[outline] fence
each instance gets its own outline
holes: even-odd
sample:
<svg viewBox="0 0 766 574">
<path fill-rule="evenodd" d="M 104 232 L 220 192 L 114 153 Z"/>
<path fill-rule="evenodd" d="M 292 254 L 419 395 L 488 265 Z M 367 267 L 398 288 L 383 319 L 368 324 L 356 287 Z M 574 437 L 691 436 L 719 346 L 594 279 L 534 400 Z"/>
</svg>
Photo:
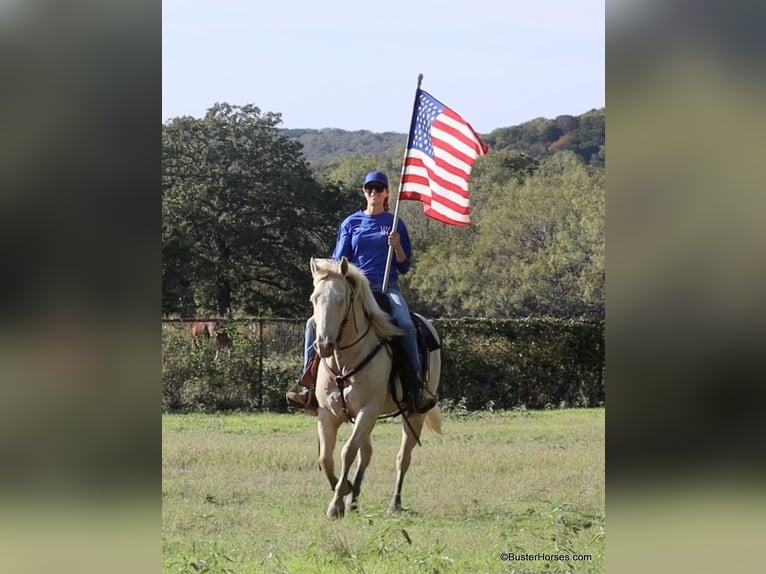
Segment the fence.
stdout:
<svg viewBox="0 0 766 574">
<path fill-rule="evenodd" d="M 202 338 L 195 345 L 191 336 L 191 323 L 197 321 L 209 321 L 209 318 L 163 319 L 163 406 L 172 410 L 209 407 L 226 408 L 236 407 L 261 409 L 273 407 L 277 399 L 283 403 L 284 389 L 278 388 L 288 380 L 299 375 L 302 365 L 305 319 L 250 317 L 242 317 L 223 320 L 219 331 L 224 332 L 232 342 L 232 348 L 214 361 L 215 342 Z"/>
<path fill-rule="evenodd" d="M 605 401 L 604 362 L 604 324 L 570 320 L 538 319 L 520 320 L 438 319 L 433 321 L 442 338 L 443 364 L 440 398 L 446 404 L 459 404 L 468 410 L 491 408 L 510 408 L 521 405 L 531 408 L 602 405 Z M 284 392 L 298 377 L 302 371 L 305 319 L 245 317 L 226 320 L 222 328 L 233 341 L 232 353 L 215 360 L 215 343 L 203 340 L 196 348 L 191 344 L 190 323 L 198 319 L 163 319 L 163 408 L 170 411 L 224 409 L 286 410 Z"/>
</svg>

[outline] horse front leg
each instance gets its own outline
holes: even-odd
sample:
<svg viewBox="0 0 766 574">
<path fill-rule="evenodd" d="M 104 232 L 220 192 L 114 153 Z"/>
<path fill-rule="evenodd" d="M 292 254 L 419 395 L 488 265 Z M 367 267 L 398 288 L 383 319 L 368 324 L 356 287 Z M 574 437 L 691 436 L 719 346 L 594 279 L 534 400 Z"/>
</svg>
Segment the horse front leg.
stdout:
<svg viewBox="0 0 766 574">
<path fill-rule="evenodd" d="M 373 451 L 371 439 L 371 435 L 368 435 L 361 445 L 359 452 L 359 461 L 352 487 L 352 496 L 351 503 L 352 507 L 356 505 L 361 489 L 361 485 L 366 469 L 370 463 Z"/>
<path fill-rule="evenodd" d="M 324 409 L 320 409 L 318 416 L 317 426 L 319 442 L 318 453 L 318 464 L 320 469 L 326 476 L 333 491 L 336 487 L 338 480 L 334 472 L 334 450 L 337 438 L 338 423 L 330 419 L 329 413 Z"/>
<path fill-rule="evenodd" d="M 411 461 L 411 453 L 421 433 L 425 415 L 421 414 L 409 417 L 409 426 L 403 419 L 402 437 L 400 448 L 397 455 L 397 469 L 394 493 L 389 508 L 389 512 L 395 512 L 401 510 L 401 495 L 404 479 Z"/>
<path fill-rule="evenodd" d="M 334 495 L 327 509 L 327 516 L 333 518 L 345 516 L 345 506 L 344 497 L 354 490 L 348 479 L 349 472 L 359 450 L 368 438 L 377 420 L 376 416 L 372 415 L 363 409 L 357 415 L 351 435 L 341 451 L 341 471 Z"/>
</svg>

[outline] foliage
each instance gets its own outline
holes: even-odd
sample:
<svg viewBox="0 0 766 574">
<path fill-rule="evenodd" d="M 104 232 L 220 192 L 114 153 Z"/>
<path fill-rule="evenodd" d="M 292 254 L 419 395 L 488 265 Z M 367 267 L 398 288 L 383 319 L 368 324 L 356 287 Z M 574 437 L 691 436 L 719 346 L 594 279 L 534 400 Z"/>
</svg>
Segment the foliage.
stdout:
<svg viewBox="0 0 766 574">
<path fill-rule="evenodd" d="M 559 151 L 572 151 L 585 163 L 603 167 L 605 159 L 605 108 L 591 110 L 581 115 L 561 115 L 553 119 L 537 118 L 515 126 L 498 128 L 481 136 L 494 152 L 505 150 L 530 156 L 539 159 L 547 158 Z M 313 169 L 321 170 L 340 157 L 369 155 L 383 162 L 394 156 L 400 163 L 407 134 L 390 132 L 376 133 L 365 130 L 350 131 L 332 128 L 317 129 L 281 129 L 280 133 L 302 144 L 304 156 L 311 164 Z"/>
<path fill-rule="evenodd" d="M 163 313 L 186 317 L 208 315 L 308 316 L 311 281 L 307 263 L 311 256 L 329 256 L 342 218 L 365 205 L 360 184 L 366 171 L 381 169 L 389 174 L 393 210 L 403 152 L 403 140 L 361 131 L 357 151 L 343 130 L 279 130 L 280 114 L 262 113 L 256 107 L 216 104 L 203 119 L 177 118 L 163 126 L 163 207 L 162 239 Z M 501 128 L 486 136 L 491 151 L 474 164 L 471 183 L 472 226 L 454 228 L 423 216 L 420 202 L 403 201 L 398 209 L 408 228 L 413 246 L 413 266 L 399 282 L 411 307 L 427 316 L 510 318 L 536 317 L 579 318 L 595 321 L 604 320 L 605 246 L 604 108 L 578 116 L 560 116 L 554 120 L 538 119 L 510 128 Z M 309 167 L 301 141 L 308 136 L 318 139 L 344 136 L 346 144 L 328 144 L 329 154 Z M 372 143 L 386 140 L 391 145 L 382 153 Z"/>
<path fill-rule="evenodd" d="M 362 190 L 362 183 L 367 172 L 375 170 L 382 170 L 390 174 L 394 171 L 394 166 L 370 154 L 359 156 L 347 156 L 332 160 L 323 166 L 314 169 L 315 176 L 323 187 L 335 186 L 345 207 L 344 215 L 365 208 L 366 204 Z M 336 222 L 336 226 L 340 224 L 342 217 Z M 390 186 L 395 186 L 391 177 Z M 332 231 L 337 232 L 337 228 Z"/>
<path fill-rule="evenodd" d="M 261 114 L 257 107 L 216 104 L 202 120 L 186 117 L 173 119 L 162 128 L 163 174 L 162 180 L 163 238 L 163 312 L 192 314 L 197 311 L 225 314 L 237 311 L 250 314 L 305 313 L 310 285 L 304 280 L 310 255 L 327 252 L 339 216 L 345 208 L 336 190 L 318 186 L 301 154 L 300 144 L 280 134 L 275 126 L 281 121 L 279 114 Z"/>
<path fill-rule="evenodd" d="M 603 405 L 605 400 L 604 373 L 604 325 L 572 320 L 536 319 L 519 320 L 435 319 L 434 324 L 443 339 L 443 372 L 439 395 L 467 412 L 482 409 L 507 409 L 519 406 L 531 409 Z"/>
<path fill-rule="evenodd" d="M 605 187 L 603 169 L 585 167 L 571 152 L 562 152 L 538 164 L 531 161 L 521 165 L 502 153 L 477 164 L 476 185 L 472 192 L 472 200 L 483 207 L 475 210 L 476 225 L 466 228 L 441 228 L 427 242 L 420 235 L 419 255 L 413 270 L 403 281 L 414 307 L 429 316 L 542 317 L 604 319 L 605 254 L 604 241 Z"/>
<path fill-rule="evenodd" d="M 331 160 L 348 156 L 364 155 L 368 154 L 380 158 L 392 156 L 396 150 L 405 146 L 407 134 L 390 132 L 374 133 L 367 130 L 350 131 L 332 128 L 322 129 L 285 129 L 281 131 L 284 135 L 301 143 L 304 155 L 313 167 L 321 167 Z"/>
<path fill-rule="evenodd" d="M 561 115 L 554 119 L 538 118 L 515 126 L 499 128 L 484 136 L 483 140 L 493 149 L 510 149 L 540 158 L 546 158 L 560 151 L 572 151 L 586 164 L 603 167 L 605 162 L 605 108 L 591 110 L 579 116 Z"/>
<path fill-rule="evenodd" d="M 295 355 L 287 357 L 263 357 L 262 343 L 257 336 L 243 328 L 228 327 L 233 346 L 230 355 L 223 350 L 215 359 L 215 344 L 213 340 L 203 339 L 194 346 L 186 333 L 166 325 L 163 329 L 163 390 L 162 407 L 164 411 L 181 412 L 269 408 L 267 409 L 285 411 L 284 392 L 300 370 L 302 359 Z"/>
<path fill-rule="evenodd" d="M 604 324 L 574 320 L 536 319 L 517 320 L 435 319 L 434 323 L 443 340 L 443 366 L 439 399 L 464 411 L 507 409 L 520 406 L 531 409 L 604 405 L 605 400 L 604 381 Z M 163 409 L 170 412 L 209 411 L 239 409 L 263 409 L 284 412 L 286 408 L 284 393 L 297 379 L 301 371 L 302 359 L 300 352 L 265 354 L 260 340 L 242 328 L 233 336 L 234 346 L 231 357 L 224 355 L 214 361 L 214 344 L 208 340 L 199 348 L 192 347 L 186 336 L 166 325 L 163 329 Z"/>
</svg>

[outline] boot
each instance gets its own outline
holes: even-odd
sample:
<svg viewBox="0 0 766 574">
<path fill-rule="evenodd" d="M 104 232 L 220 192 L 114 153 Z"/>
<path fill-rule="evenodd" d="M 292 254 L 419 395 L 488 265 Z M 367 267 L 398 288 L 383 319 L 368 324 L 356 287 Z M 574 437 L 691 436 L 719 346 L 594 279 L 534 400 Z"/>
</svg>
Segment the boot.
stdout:
<svg viewBox="0 0 766 574">
<path fill-rule="evenodd" d="M 403 358 L 400 373 L 404 385 L 408 392 L 408 406 L 410 413 L 424 413 L 428 411 L 436 405 L 436 400 L 432 393 L 428 391 L 424 384 L 408 360 Z"/>
<path fill-rule="evenodd" d="M 431 409 L 436 405 L 436 401 L 430 391 L 424 389 L 422 383 L 418 382 L 420 387 L 411 392 L 409 396 L 409 407 L 411 412 L 421 414 L 425 413 Z"/>
<path fill-rule="evenodd" d="M 286 394 L 286 399 L 289 406 L 295 408 L 302 409 L 309 415 L 316 416 L 318 406 L 314 392 L 319 361 L 320 359 L 318 355 L 313 355 L 306 369 L 301 376 L 297 383 L 290 387 Z"/>
<path fill-rule="evenodd" d="M 287 391 L 286 396 L 287 402 L 290 407 L 304 409 L 307 407 L 309 399 L 309 389 L 300 385 L 300 383 L 296 383 Z"/>
</svg>

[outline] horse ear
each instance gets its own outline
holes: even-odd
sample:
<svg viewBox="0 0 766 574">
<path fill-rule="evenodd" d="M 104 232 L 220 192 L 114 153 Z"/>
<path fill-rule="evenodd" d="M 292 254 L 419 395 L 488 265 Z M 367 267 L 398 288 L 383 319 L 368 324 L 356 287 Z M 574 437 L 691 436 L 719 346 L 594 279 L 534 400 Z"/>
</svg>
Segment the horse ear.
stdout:
<svg viewBox="0 0 766 574">
<path fill-rule="evenodd" d="M 317 268 L 315 260 L 315 258 L 311 257 L 310 260 L 310 268 L 312 275 L 315 275 L 316 273 Z"/>
<path fill-rule="evenodd" d="M 344 276 L 347 274 L 348 270 L 348 260 L 344 255 L 341 260 L 340 270 L 342 275 Z"/>
</svg>

